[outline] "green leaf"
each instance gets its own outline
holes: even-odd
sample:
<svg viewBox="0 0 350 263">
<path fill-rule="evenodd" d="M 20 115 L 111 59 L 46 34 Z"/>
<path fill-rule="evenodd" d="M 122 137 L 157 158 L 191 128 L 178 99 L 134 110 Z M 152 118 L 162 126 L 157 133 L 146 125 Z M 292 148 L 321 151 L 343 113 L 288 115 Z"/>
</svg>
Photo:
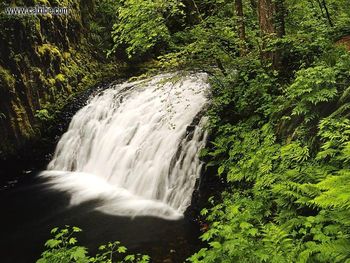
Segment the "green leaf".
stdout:
<svg viewBox="0 0 350 263">
<path fill-rule="evenodd" d="M 128 250 L 125 248 L 127 247 L 122 246 L 118 247 L 117 251 L 120 253 L 124 253 Z"/>
<path fill-rule="evenodd" d="M 82 247 L 76 247 L 74 251 L 71 255 L 71 259 L 78 260 L 85 259 L 86 257 L 86 248 Z"/>
</svg>

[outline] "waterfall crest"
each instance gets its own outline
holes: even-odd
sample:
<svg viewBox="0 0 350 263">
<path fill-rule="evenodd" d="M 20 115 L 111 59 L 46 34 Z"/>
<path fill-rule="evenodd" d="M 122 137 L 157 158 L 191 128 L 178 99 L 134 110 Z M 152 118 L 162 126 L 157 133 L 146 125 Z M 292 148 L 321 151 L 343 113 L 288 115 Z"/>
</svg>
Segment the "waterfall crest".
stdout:
<svg viewBox="0 0 350 263">
<path fill-rule="evenodd" d="M 59 141 L 54 156 L 47 169 L 42 175 L 49 178 L 49 183 L 52 188 L 68 192 L 71 196 L 71 204 L 75 205 L 90 200 L 99 200 L 96 209 L 106 213 L 128 216 L 149 215 L 174 219 L 181 216 L 190 203 L 196 180 L 199 177 L 202 165 L 198 157 L 200 149 L 204 147 L 207 135 L 203 128 L 205 120 L 201 116 L 207 100 L 206 96 L 209 86 L 206 73 L 198 73 L 185 76 L 174 74 L 164 74 L 146 80 L 113 85 L 90 99 L 85 107 L 76 113 L 71 122 L 67 131 Z"/>
</svg>

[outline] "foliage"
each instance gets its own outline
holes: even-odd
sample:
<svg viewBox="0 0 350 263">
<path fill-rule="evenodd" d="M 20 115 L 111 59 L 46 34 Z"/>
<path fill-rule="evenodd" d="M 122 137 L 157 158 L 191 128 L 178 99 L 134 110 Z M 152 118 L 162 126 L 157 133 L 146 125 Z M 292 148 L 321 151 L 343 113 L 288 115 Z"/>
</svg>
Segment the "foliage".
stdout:
<svg viewBox="0 0 350 263">
<path fill-rule="evenodd" d="M 106 55 L 108 51 L 107 50 L 111 49 L 113 45 L 113 41 L 111 33 L 113 27 L 113 23 L 110 21 L 116 21 L 117 17 L 118 8 L 120 7 L 120 3 L 118 1 L 110 0 L 100 0 L 96 2 L 96 6 L 95 17 L 89 23 L 89 39 L 93 45 L 94 45 L 98 52 L 103 53 L 101 54 Z"/>
<path fill-rule="evenodd" d="M 296 78 L 293 84 L 289 86 L 286 90 L 286 96 L 290 101 L 295 102 L 292 109 L 291 116 L 307 116 L 306 122 L 314 118 L 320 111 L 316 107 L 321 104 L 331 101 L 337 96 L 337 89 L 335 85 L 336 81 L 336 77 L 337 73 L 335 68 L 322 66 L 317 66 L 315 67 L 311 67 L 298 71 Z"/>
<path fill-rule="evenodd" d="M 200 63 L 203 66 L 212 64 L 219 60 L 223 62 L 230 61 L 237 51 L 237 43 L 238 41 L 236 33 L 234 29 L 234 21 L 229 17 L 208 16 L 210 17 L 203 17 L 200 23 L 183 31 L 177 32 L 173 37 L 173 44 L 171 47 L 173 52 L 167 54 L 161 57 L 162 62 L 165 63 L 181 64 L 187 64 L 191 65 Z"/>
<path fill-rule="evenodd" d="M 219 108 L 214 105 L 218 102 L 221 107 L 223 98 L 232 104 L 242 103 L 250 92 L 257 94 L 251 83 L 255 83 L 260 75 L 254 75 L 256 79 L 248 80 L 248 85 L 241 82 L 247 88 L 240 97 L 230 96 L 231 92 L 220 86 L 221 93 L 219 97 L 214 98 L 213 127 L 215 132 L 213 144 L 206 152 L 209 164 L 217 167 L 217 174 L 227 180 L 228 188 L 222 195 L 222 200 L 215 200 L 212 208 L 203 210 L 202 214 L 211 225 L 210 229 L 201 236 L 202 240 L 208 242 L 209 247 L 201 250 L 189 259 L 193 262 L 349 262 L 350 209 L 350 201 L 348 164 L 350 159 L 349 120 L 342 115 L 337 108 L 344 89 L 343 85 L 337 85 L 337 79 L 343 79 L 342 73 L 337 66 L 330 68 L 321 65 L 299 70 L 293 82 L 281 91 L 284 99 L 266 99 L 257 105 L 255 113 L 259 113 L 259 105 L 271 105 L 271 101 L 275 103 L 283 103 L 279 107 L 286 109 L 282 118 L 276 120 L 273 116 L 280 113 L 278 108 L 268 114 L 247 115 L 235 109 L 236 121 L 229 120 L 224 107 Z M 289 137 L 282 139 L 276 131 L 286 119 L 294 128 L 288 132 Z M 313 135 L 315 122 L 318 123 L 316 133 Z M 246 105 L 241 108 L 249 109 L 250 105 Z M 264 92 L 269 93 L 272 89 L 268 89 Z M 239 79 L 240 72 L 235 76 Z M 312 119 L 314 124 L 309 126 Z M 349 78 L 346 86 L 350 84 Z"/>
<path fill-rule="evenodd" d="M 177 1 L 174 0 L 170 1 L 159 0 L 155 1 L 146 0 L 142 1 L 136 0 L 125 0 L 118 10 L 118 21 L 114 24 L 112 34 L 115 45 L 109 53 L 113 53 L 119 46 L 124 46 L 129 59 L 135 56 L 142 56 L 154 48 L 168 45 L 170 41 L 170 32 L 166 24 L 167 20 L 171 17 L 181 13 L 181 4 Z"/>
<path fill-rule="evenodd" d="M 126 255 L 127 248 L 123 246 L 117 241 L 106 244 L 99 247 L 99 253 L 92 257 L 88 255 L 87 248 L 79 245 L 75 234 L 76 234 L 82 231 L 80 228 L 67 226 L 63 229 L 55 228 L 50 231 L 54 236 L 53 238 L 48 240 L 45 244 L 47 250 L 42 253 L 42 257 L 35 262 L 40 263 L 52 263 L 56 262 L 65 263 L 75 262 L 80 263 L 88 262 L 99 263 L 126 262 L 137 263 L 145 263 L 149 262 L 149 256 L 140 254 L 134 255 Z"/>
<path fill-rule="evenodd" d="M 35 116 L 36 117 L 41 121 L 45 122 L 50 121 L 52 121 L 54 118 L 49 112 L 47 109 L 40 109 L 42 110 L 37 110 Z"/>
<path fill-rule="evenodd" d="M 216 167 L 218 176 L 225 180 L 227 187 L 219 199 L 211 198 L 211 207 L 204 208 L 201 214 L 211 227 L 200 237 L 207 245 L 187 260 L 194 262 L 350 262 L 350 198 L 349 185 L 350 136 L 349 115 L 350 53 L 334 45 L 334 36 L 345 29 L 342 25 L 349 16 L 338 8 L 345 3 L 330 1 L 329 8 L 332 15 L 337 9 L 342 15 L 338 18 L 332 16 L 334 27 L 330 26 L 327 17 L 323 17 L 314 1 L 286 1 L 289 12 L 286 21 L 287 34 L 280 38 L 267 39 L 266 50 L 279 52 L 282 63 L 277 68 L 265 65 L 253 46 L 247 56 L 232 58 L 224 76 L 216 74 L 211 78 L 212 88 L 212 103 L 209 110 L 211 137 L 210 145 L 202 152 L 208 166 Z"/>
</svg>

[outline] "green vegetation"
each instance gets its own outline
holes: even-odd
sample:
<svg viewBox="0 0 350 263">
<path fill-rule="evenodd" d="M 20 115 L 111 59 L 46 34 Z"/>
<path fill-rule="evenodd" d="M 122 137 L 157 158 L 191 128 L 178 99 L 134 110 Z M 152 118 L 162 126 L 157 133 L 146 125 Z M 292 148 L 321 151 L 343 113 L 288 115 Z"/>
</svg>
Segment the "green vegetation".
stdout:
<svg viewBox="0 0 350 263">
<path fill-rule="evenodd" d="M 47 250 L 42 253 L 42 257 L 35 262 L 40 263 L 54 263 L 59 262 L 63 263 L 67 262 L 88 263 L 86 262 L 95 263 L 110 263 L 114 262 L 123 263 L 145 263 L 149 262 L 149 256 L 139 254 L 135 255 L 131 254 L 126 254 L 127 248 L 121 245 L 119 241 L 109 243 L 105 245 L 101 245 L 99 248 L 100 253 L 99 253 L 94 256 L 89 256 L 87 248 L 82 246 L 78 245 L 78 241 L 75 235 L 83 230 L 79 228 L 66 226 L 64 229 L 55 228 L 50 232 L 55 236 L 44 244 Z"/>
<path fill-rule="evenodd" d="M 170 41 L 170 33 L 166 24 L 167 20 L 178 14 L 182 14 L 179 8 L 184 5 L 180 2 L 172 0 L 168 1 L 161 0 L 159 1 L 143 1 L 127 0 L 118 8 L 117 17 L 117 23 L 114 24 L 112 34 L 115 45 L 111 52 L 112 52 L 117 48 L 124 45 L 126 48 L 125 50 L 129 58 L 137 56 L 139 57 L 152 50 L 154 51 L 154 48 L 167 47 Z"/>
<path fill-rule="evenodd" d="M 36 112 L 35 117 L 36 117 L 42 121 L 45 122 L 53 120 L 53 116 L 50 115 L 48 110 L 46 109 L 41 109 Z"/>
<path fill-rule="evenodd" d="M 63 37 L 55 44 L 55 35 L 43 33 L 53 31 L 47 18 L 38 21 L 34 19 L 0 19 L 5 28 L 20 28 L 21 32 L 32 32 L 19 41 L 28 43 L 29 48 L 15 45 L 13 30 L 1 29 L 1 38 L 10 40 L 7 49 L 9 57 L 1 58 L 0 75 L 0 95 L 9 98 L 9 107 L 0 108 L 0 121 L 8 121 L 7 126 L 12 127 L 16 134 L 31 134 L 30 115 L 42 121 L 51 120 L 57 110 L 56 106 L 65 104 L 67 97 L 106 76 L 104 72 L 113 72 L 114 61 L 106 60 L 105 55 L 112 59 L 121 59 L 139 68 L 147 67 L 153 69 L 200 69 L 210 72 L 212 87 L 212 102 L 209 112 L 210 145 L 202 153 L 203 159 L 217 171 L 216 175 L 226 182 L 226 188 L 219 198 L 210 198 L 211 205 L 201 212 L 204 221 L 209 223 L 209 228 L 201 237 L 207 246 L 189 258 L 189 262 L 274 262 L 279 263 L 300 262 L 350 262 L 350 52 L 350 4 L 348 0 L 193 0 L 175 1 L 127 0 L 123 1 L 97 0 L 90 3 L 94 8 L 95 14 L 88 13 L 83 7 L 77 9 L 85 14 L 84 19 L 73 15 L 68 20 L 77 27 L 75 31 L 63 30 L 65 24 L 58 18 Z M 109 262 L 105 253 L 121 248 L 117 242 L 102 248 L 108 250 L 93 258 L 87 257 L 86 249 L 76 245 L 76 239 L 70 240 L 70 229 L 64 229 L 46 244 L 48 248 L 40 262 L 57 262 L 50 259 L 63 256 L 67 262 Z M 30 94 L 25 101 L 21 95 L 25 88 L 38 92 Z M 53 88 L 46 92 L 34 85 L 28 85 L 30 78 L 39 86 Z M 83 28 L 89 33 L 82 37 Z M 23 109 L 34 103 L 36 107 Z M 17 72 L 18 82 L 12 72 Z M 129 261 L 137 258 L 124 258 Z"/>
<path fill-rule="evenodd" d="M 233 56 L 231 61 L 223 60 L 224 75 L 212 77 L 213 99 L 210 111 L 212 142 L 202 154 L 208 165 L 217 167 L 217 175 L 225 180 L 227 187 L 219 199 L 210 198 L 212 206 L 203 210 L 201 214 L 210 224 L 209 230 L 200 237 L 209 244 L 190 258 L 192 262 L 349 262 L 350 258 L 350 190 L 349 157 L 349 121 L 350 53 L 334 44 L 345 32 L 343 27 L 350 14 L 335 15 L 345 3 L 337 2 L 328 3 L 332 13 L 332 27 L 328 18 L 322 18 L 317 12 L 317 7 L 306 1 L 293 2 L 285 1 L 289 13 L 285 17 L 286 33 L 278 36 L 277 32 L 259 40 L 262 46 L 254 45 L 252 39 L 247 39 L 245 53 Z"/>
</svg>

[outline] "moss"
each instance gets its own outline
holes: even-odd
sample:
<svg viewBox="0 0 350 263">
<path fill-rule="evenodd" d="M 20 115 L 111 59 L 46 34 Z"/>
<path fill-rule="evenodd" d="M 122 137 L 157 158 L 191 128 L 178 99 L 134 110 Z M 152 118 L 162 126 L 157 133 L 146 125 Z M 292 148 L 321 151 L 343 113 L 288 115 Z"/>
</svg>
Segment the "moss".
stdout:
<svg viewBox="0 0 350 263">
<path fill-rule="evenodd" d="M 46 81 L 48 81 L 49 86 L 55 86 L 56 84 L 56 79 L 52 78 L 50 78 Z"/>
<path fill-rule="evenodd" d="M 55 58 L 63 59 L 61 53 L 58 48 L 54 45 L 50 44 L 44 44 L 42 45 L 37 47 L 37 52 L 40 57 L 49 56 Z"/>
<path fill-rule="evenodd" d="M 23 61 L 23 57 L 22 54 L 16 54 L 14 57 L 14 61 L 18 64 L 19 64 Z"/>
<path fill-rule="evenodd" d="M 69 52 L 64 52 L 62 56 L 64 60 L 66 60 L 70 58 L 71 58 L 71 53 Z"/>
<path fill-rule="evenodd" d="M 50 74 L 56 74 L 60 73 L 60 68 L 62 64 L 63 59 L 60 51 L 58 47 L 52 44 L 44 43 L 46 44 L 41 45 L 36 48 L 36 52 L 42 63 L 45 68 L 46 66 L 46 71 Z"/>
<path fill-rule="evenodd" d="M 14 103 L 13 101 L 12 105 L 12 109 L 15 115 L 15 116 L 11 118 L 12 124 L 12 126 L 17 127 L 18 127 L 17 131 L 18 130 L 23 138 L 29 138 L 33 136 L 34 132 L 27 117 L 27 114 L 25 109 L 24 106 L 19 103 Z"/>
<path fill-rule="evenodd" d="M 56 75 L 55 79 L 57 81 L 55 82 L 63 83 L 67 80 L 66 79 L 65 75 L 64 75 L 60 73 L 61 74 Z"/>
<path fill-rule="evenodd" d="M 41 35 L 41 28 L 40 19 L 36 19 L 35 22 L 35 29 L 38 34 L 39 32 L 40 37 Z"/>
<path fill-rule="evenodd" d="M 50 6 L 50 2 L 47 0 L 34 0 L 34 4 L 36 5 L 49 6 Z"/>
<path fill-rule="evenodd" d="M 38 78 L 39 78 L 40 75 L 42 75 L 42 70 L 38 67 L 31 67 L 31 69 L 32 75 Z"/>
<path fill-rule="evenodd" d="M 6 90 L 11 90 L 14 88 L 16 81 L 14 77 L 10 72 L 10 71 L 6 69 L 1 66 L 0 67 L 0 88 L 2 88 Z"/>
<path fill-rule="evenodd" d="M 42 19 L 46 21 L 51 20 L 53 19 L 53 15 L 51 14 L 43 14 L 42 17 Z"/>
<path fill-rule="evenodd" d="M 62 74 L 67 75 L 69 75 L 70 71 L 69 66 L 68 68 L 65 64 L 61 64 L 61 68 L 60 66 Z"/>
</svg>

